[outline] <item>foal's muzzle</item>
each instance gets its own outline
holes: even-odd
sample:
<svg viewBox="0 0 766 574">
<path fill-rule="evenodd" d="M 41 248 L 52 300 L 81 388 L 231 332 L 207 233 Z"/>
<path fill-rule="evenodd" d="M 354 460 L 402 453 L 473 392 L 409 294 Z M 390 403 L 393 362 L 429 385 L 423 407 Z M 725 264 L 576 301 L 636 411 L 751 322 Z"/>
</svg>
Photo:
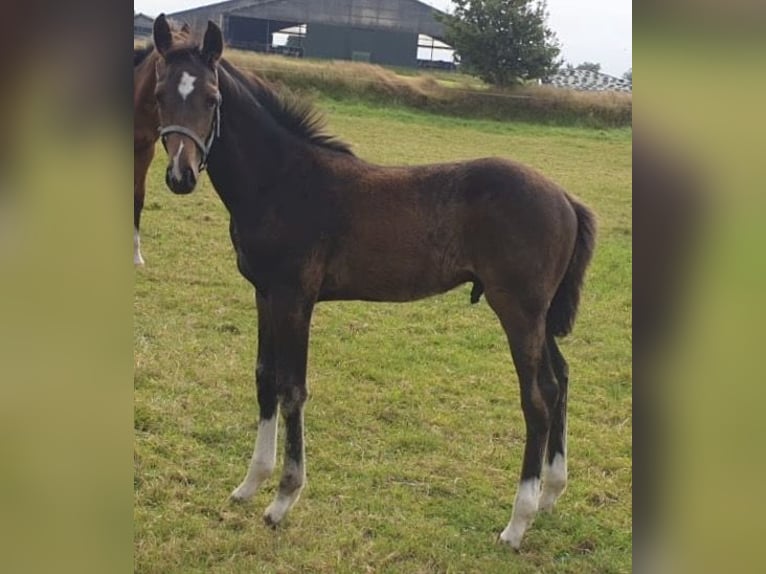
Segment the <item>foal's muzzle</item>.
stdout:
<svg viewBox="0 0 766 574">
<path fill-rule="evenodd" d="M 181 195 L 184 195 L 192 192 L 196 184 L 197 178 L 192 168 L 188 167 L 182 170 L 180 179 L 176 179 L 174 176 L 172 167 L 170 165 L 167 169 L 165 179 L 167 187 L 174 193 Z"/>
<path fill-rule="evenodd" d="M 194 190 L 198 174 L 205 170 L 211 149 L 215 139 L 220 136 L 220 110 L 221 102 L 219 98 L 214 111 L 211 128 L 205 141 L 192 130 L 186 127 L 178 125 L 160 126 L 159 131 L 161 141 L 167 152 L 166 136 L 170 134 L 178 134 L 192 141 L 197 148 L 200 155 L 200 161 L 196 171 L 189 167 L 182 170 L 180 179 L 176 179 L 170 166 L 166 173 L 166 183 L 170 190 L 177 194 L 187 194 Z"/>
</svg>

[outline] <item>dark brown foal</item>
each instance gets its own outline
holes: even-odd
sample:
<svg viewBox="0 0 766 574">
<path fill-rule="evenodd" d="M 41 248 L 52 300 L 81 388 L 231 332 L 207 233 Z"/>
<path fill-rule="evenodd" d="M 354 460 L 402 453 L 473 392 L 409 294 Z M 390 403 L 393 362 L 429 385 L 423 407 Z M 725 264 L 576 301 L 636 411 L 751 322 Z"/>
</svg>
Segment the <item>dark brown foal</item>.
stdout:
<svg viewBox="0 0 766 574">
<path fill-rule="evenodd" d="M 303 410 L 307 395 L 306 372 L 310 322 L 315 303 L 330 300 L 409 301 L 437 294 L 472 281 L 472 301 L 484 294 L 505 331 L 519 380 L 527 434 L 521 476 L 512 516 L 500 539 L 516 549 L 539 507 L 550 509 L 566 485 L 566 428 L 567 366 L 553 338 L 572 331 L 586 269 L 594 249 L 595 219 L 589 210 L 540 173 L 513 161 L 492 158 L 440 165 L 391 168 L 373 165 L 354 156 L 347 145 L 322 133 L 312 109 L 280 96 L 221 59 L 223 44 L 221 30 L 210 22 L 202 46 L 176 44 L 163 17 L 155 22 L 154 39 L 160 56 L 156 89 L 164 144 L 168 154 L 167 185 L 175 194 L 191 193 L 204 167 L 231 217 L 230 230 L 240 272 L 255 287 L 259 323 L 258 360 L 255 379 L 261 416 L 254 451 L 245 480 L 232 493 L 233 500 L 248 500 L 276 467 L 277 412 L 281 412 L 286 427 L 285 458 L 278 493 L 264 515 L 267 524 L 279 523 L 299 497 L 306 476 L 303 434 Z"/>
</svg>

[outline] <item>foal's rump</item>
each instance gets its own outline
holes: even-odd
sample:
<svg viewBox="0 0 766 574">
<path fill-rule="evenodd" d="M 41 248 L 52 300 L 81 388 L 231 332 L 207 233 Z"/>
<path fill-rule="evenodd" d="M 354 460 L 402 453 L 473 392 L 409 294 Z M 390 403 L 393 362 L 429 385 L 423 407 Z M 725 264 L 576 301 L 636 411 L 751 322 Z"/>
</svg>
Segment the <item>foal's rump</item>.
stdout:
<svg viewBox="0 0 766 574">
<path fill-rule="evenodd" d="M 460 241 L 464 255 L 465 267 L 470 273 L 474 286 L 471 293 L 471 302 L 476 303 L 487 288 L 510 292 L 520 297 L 537 301 L 540 306 L 547 306 L 556 291 L 572 254 L 578 224 L 573 202 L 562 188 L 535 170 L 522 164 L 502 158 L 484 158 L 461 163 L 458 171 L 453 192 L 456 202 L 460 204 Z"/>
<path fill-rule="evenodd" d="M 489 158 L 466 163 L 466 174 L 461 183 L 460 195 L 465 203 L 462 237 L 471 270 L 485 287 L 491 286 L 550 301 L 568 266 L 577 236 L 578 220 L 573 201 L 562 188 L 533 169 L 511 161 L 495 158 Z"/>
</svg>

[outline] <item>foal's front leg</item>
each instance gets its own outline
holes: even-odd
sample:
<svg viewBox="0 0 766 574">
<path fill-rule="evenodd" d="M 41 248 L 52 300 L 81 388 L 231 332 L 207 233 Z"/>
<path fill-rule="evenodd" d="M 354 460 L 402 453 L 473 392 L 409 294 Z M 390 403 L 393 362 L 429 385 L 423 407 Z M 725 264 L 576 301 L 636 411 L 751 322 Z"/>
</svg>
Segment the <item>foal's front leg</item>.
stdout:
<svg viewBox="0 0 766 574">
<path fill-rule="evenodd" d="M 282 290 L 279 295 L 274 295 L 271 304 L 275 351 L 276 385 L 280 409 L 286 426 L 285 453 L 282 474 L 277 495 L 264 514 L 264 520 L 268 526 L 279 524 L 298 499 L 306 481 L 303 417 L 304 405 L 307 397 L 306 378 L 308 345 L 310 324 L 314 301 L 302 294 L 290 296 L 288 290 Z"/>
<path fill-rule="evenodd" d="M 277 422 L 277 397 L 272 328 L 269 308 L 263 297 L 256 293 L 256 303 L 258 311 L 258 354 L 256 368 L 256 384 L 259 408 L 259 425 L 253 454 L 247 474 L 242 483 L 232 492 L 231 497 L 233 501 L 246 501 L 254 495 L 260 486 L 273 472 L 276 462 Z"/>
<path fill-rule="evenodd" d="M 145 182 L 148 170 L 154 155 L 154 140 L 146 144 L 141 146 L 137 151 L 134 146 L 134 257 L 134 265 L 144 265 L 144 260 L 141 253 L 140 238 L 140 221 L 145 199 Z"/>
</svg>

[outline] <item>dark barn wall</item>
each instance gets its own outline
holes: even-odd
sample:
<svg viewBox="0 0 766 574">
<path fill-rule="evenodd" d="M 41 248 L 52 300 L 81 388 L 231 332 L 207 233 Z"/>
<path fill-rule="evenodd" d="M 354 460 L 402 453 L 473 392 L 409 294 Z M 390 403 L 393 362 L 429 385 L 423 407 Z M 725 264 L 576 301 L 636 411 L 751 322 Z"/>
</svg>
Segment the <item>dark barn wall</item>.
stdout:
<svg viewBox="0 0 766 574">
<path fill-rule="evenodd" d="M 268 21 L 259 19 L 231 16 L 225 19 L 226 25 L 225 37 L 227 41 L 234 43 L 239 42 L 249 42 L 263 44 L 267 44 L 271 41 L 269 30 Z"/>
<path fill-rule="evenodd" d="M 388 30 L 351 28 L 321 24 L 308 24 L 304 45 L 306 57 L 351 60 L 354 52 L 369 53 L 369 59 L 370 63 L 410 67 L 417 66 L 417 49 L 418 35 L 414 33 Z"/>
<path fill-rule="evenodd" d="M 262 45 L 271 45 L 273 38 L 273 33 L 296 24 L 295 22 L 277 21 L 262 19 L 241 17 L 232 15 L 224 17 L 225 23 L 225 28 L 224 32 L 226 41 L 233 45 L 242 44 L 251 44 L 256 43 Z"/>
</svg>

